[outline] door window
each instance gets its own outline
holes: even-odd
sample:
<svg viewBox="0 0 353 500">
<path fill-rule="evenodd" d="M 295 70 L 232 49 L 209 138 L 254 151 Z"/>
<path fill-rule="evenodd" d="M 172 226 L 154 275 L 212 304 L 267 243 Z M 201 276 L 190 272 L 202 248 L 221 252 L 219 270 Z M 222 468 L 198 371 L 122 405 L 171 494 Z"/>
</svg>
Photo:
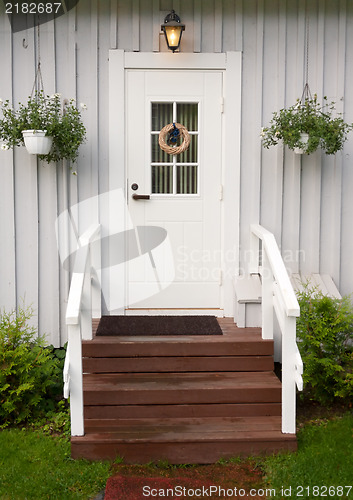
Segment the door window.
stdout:
<svg viewBox="0 0 353 500">
<path fill-rule="evenodd" d="M 151 108 L 151 193 L 163 195 L 195 195 L 199 194 L 199 103 L 191 102 L 177 102 L 151 102 Z M 160 130 L 169 123 L 179 123 L 185 126 L 190 136 L 190 145 L 188 149 L 179 155 L 169 155 L 160 148 L 158 142 Z M 181 141 L 180 138 L 176 145 L 180 145 Z"/>
</svg>

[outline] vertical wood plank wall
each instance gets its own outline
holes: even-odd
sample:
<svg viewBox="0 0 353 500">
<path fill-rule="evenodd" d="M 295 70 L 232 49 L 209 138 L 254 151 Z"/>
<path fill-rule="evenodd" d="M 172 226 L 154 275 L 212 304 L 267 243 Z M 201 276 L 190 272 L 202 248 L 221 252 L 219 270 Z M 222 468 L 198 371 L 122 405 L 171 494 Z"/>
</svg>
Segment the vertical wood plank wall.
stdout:
<svg viewBox="0 0 353 500">
<path fill-rule="evenodd" d="M 353 2 L 347 0 L 80 0 L 76 9 L 40 27 L 40 49 L 45 90 L 49 94 L 56 92 L 87 104 L 88 110 L 83 115 L 88 131 L 86 144 L 82 146 L 75 176 L 68 172 L 66 164 L 50 165 L 40 163 L 21 149 L 0 152 L 0 308 L 10 310 L 24 303 L 34 308 L 33 324 L 56 346 L 66 341 L 64 320 L 69 280 L 68 273 L 63 271 L 57 252 L 54 223 L 58 214 L 73 204 L 109 190 L 108 147 L 109 106 L 108 97 L 108 52 L 111 48 L 147 52 L 167 51 L 158 27 L 166 14 L 174 7 L 186 25 L 181 48 L 182 52 L 212 52 L 243 51 L 241 174 L 240 224 L 240 268 L 246 269 L 246 252 L 249 247 L 249 224 L 260 223 L 275 234 L 288 267 L 293 271 L 329 273 L 342 293 L 353 293 L 353 234 L 352 227 L 353 205 L 353 133 L 345 145 L 343 153 L 327 156 L 317 153 L 308 157 L 300 157 L 281 147 L 264 150 L 261 146 L 260 131 L 271 119 L 272 112 L 292 103 L 301 95 L 304 83 L 304 49 L 306 12 L 309 17 L 309 82 L 312 92 L 337 100 L 346 120 L 353 122 Z M 0 97 L 16 103 L 31 94 L 38 52 L 37 31 L 32 28 L 13 34 L 0 2 L 0 58 L 2 65 L 0 80 Z M 103 221 L 110 219 L 106 206 L 96 207 L 78 214 L 81 229 L 98 217 Z M 232 112 L 225 101 L 225 112 Z"/>
</svg>

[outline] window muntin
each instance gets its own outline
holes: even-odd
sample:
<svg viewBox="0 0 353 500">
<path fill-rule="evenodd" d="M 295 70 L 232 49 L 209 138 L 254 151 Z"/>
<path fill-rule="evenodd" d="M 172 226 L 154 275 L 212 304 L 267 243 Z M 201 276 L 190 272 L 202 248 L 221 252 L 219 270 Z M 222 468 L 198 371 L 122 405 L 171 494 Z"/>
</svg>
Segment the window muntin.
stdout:
<svg viewBox="0 0 353 500">
<path fill-rule="evenodd" d="M 199 194 L 199 103 L 195 102 L 151 102 L 151 161 L 150 165 L 151 173 L 151 193 L 162 195 L 195 195 Z M 176 123 L 180 123 L 186 127 L 190 136 L 190 145 L 188 150 L 178 155 L 170 155 L 160 149 L 158 142 L 160 130 L 169 123 Z"/>
</svg>

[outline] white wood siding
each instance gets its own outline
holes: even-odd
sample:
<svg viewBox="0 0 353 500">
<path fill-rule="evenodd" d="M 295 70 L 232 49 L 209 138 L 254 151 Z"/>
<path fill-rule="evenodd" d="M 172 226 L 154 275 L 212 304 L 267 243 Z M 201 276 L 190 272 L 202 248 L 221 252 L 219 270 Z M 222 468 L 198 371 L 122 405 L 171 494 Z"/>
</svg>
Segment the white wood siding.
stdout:
<svg viewBox="0 0 353 500">
<path fill-rule="evenodd" d="M 49 94 L 57 92 L 87 104 L 84 120 L 88 130 L 88 142 L 81 148 L 76 177 L 68 173 L 65 163 L 56 166 L 38 163 L 23 150 L 0 152 L 0 227 L 1 235 L 0 258 L 0 307 L 9 310 L 24 302 L 35 309 L 34 323 L 56 346 L 66 341 L 66 333 L 63 324 L 68 290 L 69 276 L 63 271 L 57 255 L 54 227 L 55 217 L 68 206 L 110 189 L 108 154 L 109 148 L 108 51 L 113 48 L 145 52 L 167 51 L 159 29 L 165 15 L 174 7 L 186 25 L 181 48 L 183 52 L 210 52 L 243 51 L 241 171 L 240 227 L 240 268 L 247 269 L 246 252 L 249 248 L 251 223 L 259 223 L 275 234 L 288 267 L 294 272 L 330 274 L 342 294 L 353 292 L 353 236 L 352 227 L 353 205 L 353 133 L 342 151 L 331 158 L 320 153 L 302 158 L 281 147 L 262 150 L 260 136 L 261 127 L 269 122 L 272 112 L 292 103 L 301 95 L 304 83 L 305 11 L 310 17 L 309 82 L 312 92 L 338 100 L 347 121 L 353 121 L 353 2 L 346 0 L 81 0 L 76 9 L 40 27 L 40 48 L 45 91 Z M 17 102 L 25 99 L 31 92 L 35 73 L 37 32 L 34 28 L 12 34 L 2 1 L 0 7 L 0 98 Z M 102 206 L 79 214 L 81 232 L 98 217 L 103 223 L 109 219 L 108 207 Z"/>
</svg>

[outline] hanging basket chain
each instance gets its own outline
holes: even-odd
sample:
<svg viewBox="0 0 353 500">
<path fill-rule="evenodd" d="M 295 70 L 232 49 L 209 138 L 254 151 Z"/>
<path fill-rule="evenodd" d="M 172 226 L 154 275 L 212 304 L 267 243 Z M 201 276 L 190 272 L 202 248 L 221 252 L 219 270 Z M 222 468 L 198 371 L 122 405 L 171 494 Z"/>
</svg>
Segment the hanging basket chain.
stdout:
<svg viewBox="0 0 353 500">
<path fill-rule="evenodd" d="M 306 81 L 306 85 L 308 85 L 309 77 L 309 20 L 308 9 L 308 5 L 306 5 Z"/>
<path fill-rule="evenodd" d="M 41 64 L 39 61 L 38 64 L 35 75 L 35 78 L 31 94 L 32 99 L 35 93 L 35 92 L 39 92 L 42 90 L 44 94 L 44 88 L 42 75 L 41 70 Z"/>
<path fill-rule="evenodd" d="M 311 100 L 313 100 L 312 96 L 308 83 L 306 83 L 304 87 L 304 88 L 300 101 L 301 105 L 304 105 L 306 101 Z"/>
<path fill-rule="evenodd" d="M 306 16 L 305 23 L 306 21 L 305 38 L 305 70 L 304 68 L 305 74 L 305 83 L 302 95 L 300 101 L 301 105 L 304 105 L 307 100 L 312 100 L 312 96 L 309 85 L 308 80 L 309 82 L 309 23 L 308 6 L 306 6 Z"/>
<path fill-rule="evenodd" d="M 39 23 L 38 21 L 37 32 L 37 59 L 38 61 L 35 74 L 35 77 L 33 85 L 31 95 L 32 99 L 34 95 L 36 99 L 38 99 L 38 95 L 37 94 L 41 91 L 42 91 L 44 96 L 44 87 L 42 74 L 41 69 L 41 64 L 40 43 L 40 28 Z"/>
</svg>

